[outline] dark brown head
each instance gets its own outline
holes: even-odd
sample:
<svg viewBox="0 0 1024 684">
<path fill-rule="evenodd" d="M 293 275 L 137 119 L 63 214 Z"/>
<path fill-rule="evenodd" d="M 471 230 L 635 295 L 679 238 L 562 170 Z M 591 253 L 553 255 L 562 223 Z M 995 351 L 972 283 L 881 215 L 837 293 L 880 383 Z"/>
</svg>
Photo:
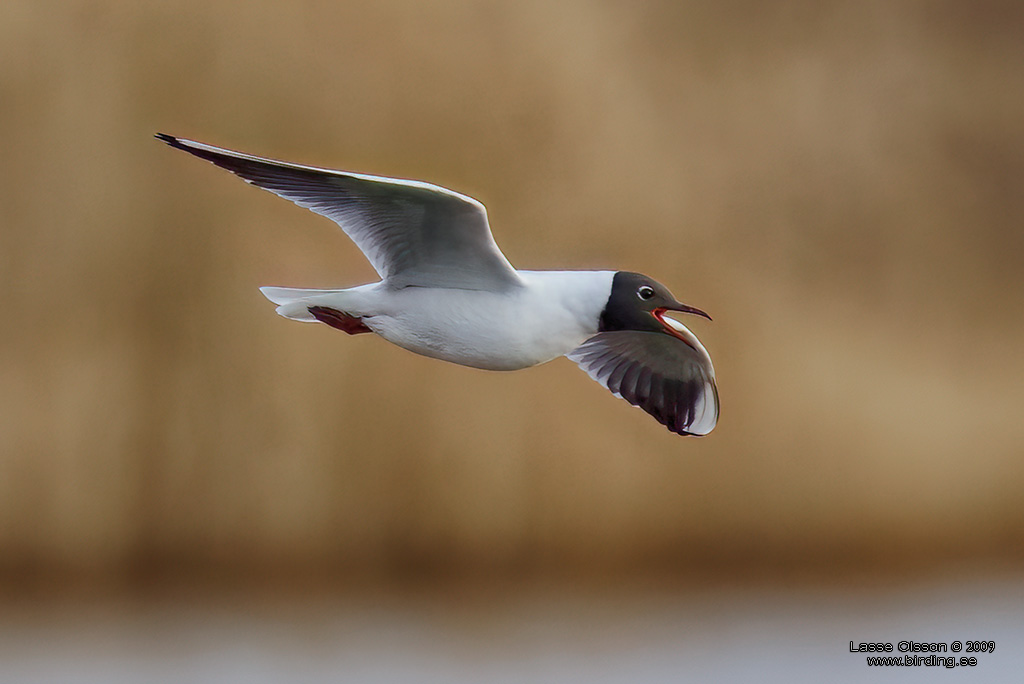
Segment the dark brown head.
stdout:
<svg viewBox="0 0 1024 684">
<path fill-rule="evenodd" d="M 666 287 L 649 277 L 638 273 L 619 271 L 614 276 L 610 295 L 599 321 L 599 332 L 627 330 L 674 333 L 671 327 L 662 318 L 666 311 L 675 311 L 699 315 L 711 319 L 710 315 L 699 309 L 683 304 L 676 300 Z"/>
</svg>

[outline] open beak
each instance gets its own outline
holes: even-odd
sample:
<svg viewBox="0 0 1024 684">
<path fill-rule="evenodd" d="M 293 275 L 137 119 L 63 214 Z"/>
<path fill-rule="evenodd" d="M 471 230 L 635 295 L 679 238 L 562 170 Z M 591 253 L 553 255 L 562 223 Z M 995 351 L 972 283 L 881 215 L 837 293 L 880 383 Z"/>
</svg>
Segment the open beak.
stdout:
<svg viewBox="0 0 1024 684">
<path fill-rule="evenodd" d="M 661 314 L 668 310 L 681 312 L 701 316 L 709 320 L 712 320 L 711 316 L 702 310 L 676 301 L 669 305 L 664 307 L 661 307 L 653 313 L 661 320 Z"/>
</svg>

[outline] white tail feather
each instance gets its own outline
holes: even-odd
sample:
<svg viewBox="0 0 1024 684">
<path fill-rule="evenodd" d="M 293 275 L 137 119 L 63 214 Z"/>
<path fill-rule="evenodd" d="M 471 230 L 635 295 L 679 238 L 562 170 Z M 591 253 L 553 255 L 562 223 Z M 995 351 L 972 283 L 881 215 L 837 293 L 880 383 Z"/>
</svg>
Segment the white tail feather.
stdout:
<svg viewBox="0 0 1024 684">
<path fill-rule="evenodd" d="M 329 306 L 338 299 L 338 295 L 345 291 L 335 290 L 309 289 L 272 287 L 261 287 L 260 290 L 265 297 L 278 306 L 276 312 L 283 317 L 293 320 L 304 322 L 318 322 L 309 311 L 309 307 L 320 304 Z"/>
<path fill-rule="evenodd" d="M 337 290 L 309 289 L 276 287 L 261 287 L 260 290 L 263 295 L 272 302 L 279 305 L 286 304 L 302 298 L 310 297 L 337 292 Z"/>
</svg>

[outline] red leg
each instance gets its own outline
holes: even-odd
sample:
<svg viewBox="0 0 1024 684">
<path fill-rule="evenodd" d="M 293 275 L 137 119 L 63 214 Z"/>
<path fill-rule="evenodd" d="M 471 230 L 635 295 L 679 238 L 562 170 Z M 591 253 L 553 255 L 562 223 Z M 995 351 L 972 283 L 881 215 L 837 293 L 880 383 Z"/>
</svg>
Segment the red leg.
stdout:
<svg viewBox="0 0 1024 684">
<path fill-rule="evenodd" d="M 316 306 L 312 306 L 307 309 L 317 320 L 330 326 L 343 331 L 351 335 L 372 332 L 370 328 L 365 325 L 359 317 L 351 316 L 340 311 L 328 307 Z"/>
</svg>

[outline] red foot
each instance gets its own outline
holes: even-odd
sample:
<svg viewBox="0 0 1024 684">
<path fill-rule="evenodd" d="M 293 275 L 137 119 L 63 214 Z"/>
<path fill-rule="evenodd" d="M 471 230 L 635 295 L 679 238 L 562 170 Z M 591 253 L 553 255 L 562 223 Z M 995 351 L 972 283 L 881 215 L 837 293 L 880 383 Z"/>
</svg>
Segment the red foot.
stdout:
<svg viewBox="0 0 1024 684">
<path fill-rule="evenodd" d="M 308 307 L 308 310 L 317 320 L 330 326 L 343 331 L 348 334 L 352 335 L 372 332 L 370 328 L 365 325 L 359 317 L 354 317 L 337 310 L 328 307 L 316 306 Z"/>
</svg>

